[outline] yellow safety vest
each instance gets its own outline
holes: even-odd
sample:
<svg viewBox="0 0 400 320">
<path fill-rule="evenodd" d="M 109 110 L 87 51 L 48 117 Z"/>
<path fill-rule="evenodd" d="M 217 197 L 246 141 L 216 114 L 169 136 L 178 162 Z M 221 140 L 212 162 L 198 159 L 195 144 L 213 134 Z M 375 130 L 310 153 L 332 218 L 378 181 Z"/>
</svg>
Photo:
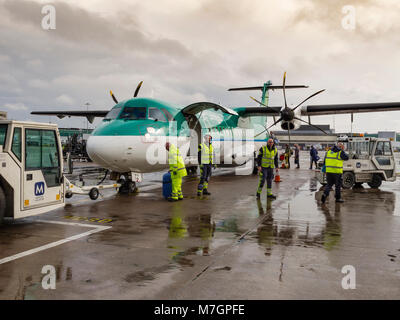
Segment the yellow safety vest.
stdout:
<svg viewBox="0 0 400 320">
<path fill-rule="evenodd" d="M 330 149 L 327 153 L 325 160 L 325 165 L 327 174 L 328 173 L 333 173 L 342 174 L 343 172 L 343 162 L 340 158 L 341 151 L 337 152 L 332 152 Z"/>
<path fill-rule="evenodd" d="M 275 146 L 271 152 L 268 148 L 268 146 L 264 146 L 262 150 L 263 150 L 262 162 L 261 166 L 265 168 L 275 168 L 275 164 L 274 160 L 277 153 L 277 150 Z"/>
<path fill-rule="evenodd" d="M 168 162 L 169 160 L 169 165 L 171 173 L 172 172 L 178 171 L 176 172 L 181 176 L 186 176 L 187 172 L 185 166 L 182 156 L 180 154 L 179 150 L 175 145 L 171 144 L 170 143 Z"/>
<path fill-rule="evenodd" d="M 201 164 L 213 164 L 213 146 L 210 144 L 208 147 L 205 143 L 199 145 L 199 151 L 201 151 Z"/>
</svg>

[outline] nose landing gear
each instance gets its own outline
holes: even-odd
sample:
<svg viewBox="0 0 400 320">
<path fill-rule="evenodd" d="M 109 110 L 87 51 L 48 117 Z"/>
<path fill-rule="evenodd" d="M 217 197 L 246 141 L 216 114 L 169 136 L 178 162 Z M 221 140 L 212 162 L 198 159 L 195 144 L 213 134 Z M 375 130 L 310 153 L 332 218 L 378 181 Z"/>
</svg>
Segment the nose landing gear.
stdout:
<svg viewBox="0 0 400 320">
<path fill-rule="evenodd" d="M 122 185 L 120 187 L 118 192 L 121 194 L 128 194 L 137 193 L 138 191 L 138 189 L 136 185 L 136 182 L 132 181 L 132 179 L 128 176 L 124 175 L 123 178 L 120 179 L 116 182 Z"/>
</svg>

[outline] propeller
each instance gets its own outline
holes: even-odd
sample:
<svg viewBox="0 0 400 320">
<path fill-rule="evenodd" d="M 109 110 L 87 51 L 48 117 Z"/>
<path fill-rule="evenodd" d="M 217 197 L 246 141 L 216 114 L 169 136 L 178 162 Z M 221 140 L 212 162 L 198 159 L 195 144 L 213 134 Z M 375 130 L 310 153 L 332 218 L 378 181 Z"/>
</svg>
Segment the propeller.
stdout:
<svg viewBox="0 0 400 320">
<path fill-rule="evenodd" d="M 255 136 L 256 137 L 262 134 L 267 131 L 272 127 L 282 121 L 286 122 L 287 126 L 289 141 L 289 147 L 291 142 L 290 131 L 290 123 L 295 119 L 305 123 L 321 131 L 325 134 L 329 134 L 322 129 L 312 124 L 308 121 L 305 121 L 298 117 L 296 117 L 294 111 L 305 102 L 315 96 L 325 91 L 325 89 L 315 92 L 293 108 L 288 107 L 286 97 L 286 72 L 284 72 L 282 90 L 283 88 L 284 106 L 280 112 L 280 118 L 267 128 Z M 254 98 L 250 97 L 253 100 L 261 105 L 265 106 L 265 107 L 269 108 L 268 106 Z"/>
<path fill-rule="evenodd" d="M 143 81 L 140 81 L 134 93 L 134 98 L 137 97 L 137 96 L 142 85 Z M 110 90 L 110 94 L 113 100 L 117 105 L 118 103 L 118 101 L 114 95 L 112 91 L 113 90 Z"/>
<path fill-rule="evenodd" d="M 278 123 L 282 120 L 281 116 L 280 118 L 267 128 L 261 132 L 256 135 L 255 137 L 259 136 L 260 135 L 266 131 L 267 131 L 272 127 Z"/>
<path fill-rule="evenodd" d="M 110 94 L 113 100 L 117 105 L 118 103 L 118 101 L 114 95 L 112 91 L 113 90 L 110 90 Z"/>
<path fill-rule="evenodd" d="M 143 81 L 140 81 L 140 82 L 137 87 L 134 93 L 134 97 L 138 97 L 137 96 L 142 85 Z"/>
<path fill-rule="evenodd" d="M 329 134 L 326 132 L 321 128 L 317 126 L 312 124 L 308 121 L 303 120 L 297 117 L 294 118 L 309 125 L 321 131 L 325 134 Z"/>
<path fill-rule="evenodd" d="M 322 90 L 321 90 L 311 95 L 300 103 L 293 109 L 292 110 L 294 111 L 302 104 L 311 98 L 325 91 L 325 89 L 324 89 Z"/>
<path fill-rule="evenodd" d="M 259 103 L 259 104 L 264 106 L 275 112 L 275 110 L 274 110 L 260 101 L 251 96 L 250 97 L 251 99 L 256 102 Z"/>
</svg>

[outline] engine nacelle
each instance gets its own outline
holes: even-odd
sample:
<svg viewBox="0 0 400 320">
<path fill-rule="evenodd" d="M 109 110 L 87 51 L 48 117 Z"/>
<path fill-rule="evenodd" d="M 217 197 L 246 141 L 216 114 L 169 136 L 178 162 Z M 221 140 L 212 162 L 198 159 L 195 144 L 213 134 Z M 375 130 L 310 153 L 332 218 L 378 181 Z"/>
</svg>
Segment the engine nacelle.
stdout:
<svg viewBox="0 0 400 320">
<path fill-rule="evenodd" d="M 282 121 L 281 124 L 281 128 L 284 130 L 289 130 L 287 129 L 294 130 L 295 130 L 299 128 L 301 124 L 302 123 L 298 120 L 294 119 L 293 120 L 286 122 L 288 121 Z"/>
</svg>

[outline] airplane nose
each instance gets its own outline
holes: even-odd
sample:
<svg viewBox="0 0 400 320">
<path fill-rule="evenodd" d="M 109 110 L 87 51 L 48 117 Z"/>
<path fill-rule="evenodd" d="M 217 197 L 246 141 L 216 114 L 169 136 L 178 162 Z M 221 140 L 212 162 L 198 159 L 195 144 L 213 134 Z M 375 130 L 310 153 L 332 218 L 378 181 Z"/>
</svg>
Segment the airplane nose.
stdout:
<svg viewBox="0 0 400 320">
<path fill-rule="evenodd" d="M 88 139 L 86 147 L 87 148 L 87 152 L 91 160 L 96 163 L 100 165 L 107 166 L 109 161 L 107 161 L 107 153 L 109 156 L 110 152 L 111 151 L 107 151 L 106 145 L 101 137 L 95 136 L 90 136 Z"/>
</svg>

